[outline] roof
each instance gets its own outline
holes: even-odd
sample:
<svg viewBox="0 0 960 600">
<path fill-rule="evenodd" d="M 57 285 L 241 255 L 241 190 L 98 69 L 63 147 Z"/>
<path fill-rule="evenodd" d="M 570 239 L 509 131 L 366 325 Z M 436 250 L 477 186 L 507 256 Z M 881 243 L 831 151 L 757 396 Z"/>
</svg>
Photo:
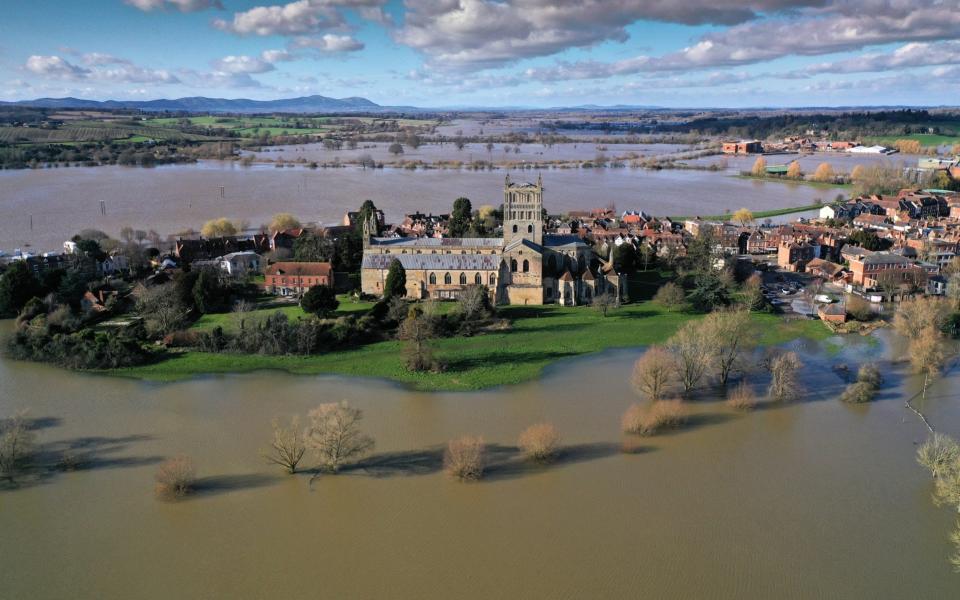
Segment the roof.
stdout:
<svg viewBox="0 0 960 600">
<path fill-rule="evenodd" d="M 906 257 L 888 252 L 875 252 L 875 253 L 862 257 L 863 264 L 902 264 L 911 263 L 912 261 Z"/>
<path fill-rule="evenodd" d="M 524 238 L 517 238 L 512 241 L 505 247 L 505 251 L 509 251 L 521 245 L 522 245 L 538 253 L 543 253 L 543 248 L 532 241 L 528 239 Z"/>
<path fill-rule="evenodd" d="M 500 255 L 486 254 L 403 254 L 399 255 L 383 254 L 368 254 L 363 256 L 362 269 L 374 269 L 387 270 L 394 259 L 399 260 L 405 270 L 462 270 L 498 270 L 502 261 Z"/>
<path fill-rule="evenodd" d="M 376 237 L 371 240 L 372 245 L 387 246 L 401 246 L 408 247 L 412 246 L 421 247 L 487 247 L 491 248 L 502 247 L 504 243 L 503 239 L 499 237 L 491 238 L 437 238 L 427 237 L 405 238 L 396 238 Z"/>
<path fill-rule="evenodd" d="M 277 262 L 267 267 L 265 274 L 270 275 L 318 276 L 326 276 L 328 277 L 332 275 L 332 265 L 328 262 Z"/>
<path fill-rule="evenodd" d="M 549 247 L 572 246 L 588 246 L 578 235 L 569 234 L 545 234 L 543 245 Z"/>
</svg>

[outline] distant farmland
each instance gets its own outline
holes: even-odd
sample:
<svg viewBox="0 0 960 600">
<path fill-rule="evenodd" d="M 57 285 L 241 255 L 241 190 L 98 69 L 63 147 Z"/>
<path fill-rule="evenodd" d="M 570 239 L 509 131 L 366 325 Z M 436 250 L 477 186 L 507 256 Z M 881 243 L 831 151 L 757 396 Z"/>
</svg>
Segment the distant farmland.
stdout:
<svg viewBox="0 0 960 600">
<path fill-rule="evenodd" d="M 149 139 L 161 141 L 172 140 L 211 141 L 219 138 L 182 132 L 177 129 L 123 124 L 112 122 L 78 121 L 67 123 L 56 129 L 24 127 L 0 127 L 0 143 L 58 143 L 128 141 L 144 141 Z"/>
</svg>

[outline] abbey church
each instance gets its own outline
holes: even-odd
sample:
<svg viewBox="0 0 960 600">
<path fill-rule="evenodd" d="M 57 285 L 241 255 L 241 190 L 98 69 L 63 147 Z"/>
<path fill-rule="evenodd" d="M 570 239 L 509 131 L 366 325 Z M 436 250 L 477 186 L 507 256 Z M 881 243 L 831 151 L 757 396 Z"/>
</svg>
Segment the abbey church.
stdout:
<svg viewBox="0 0 960 600">
<path fill-rule="evenodd" d="M 364 223 L 364 250 L 361 272 L 361 286 L 364 294 L 383 295 L 384 285 L 391 262 L 397 258 L 405 268 L 408 299 L 455 299 L 468 285 L 485 285 L 496 304 L 533 305 L 552 303 L 570 306 L 590 303 L 596 295 L 607 292 L 621 296 L 626 282 L 612 270 L 612 261 L 598 262 L 590 246 L 577 236 L 544 233 L 543 178 L 534 183 L 515 183 L 507 175 L 504 186 L 503 235 L 499 238 L 397 238 L 377 237 L 373 223 Z"/>
</svg>

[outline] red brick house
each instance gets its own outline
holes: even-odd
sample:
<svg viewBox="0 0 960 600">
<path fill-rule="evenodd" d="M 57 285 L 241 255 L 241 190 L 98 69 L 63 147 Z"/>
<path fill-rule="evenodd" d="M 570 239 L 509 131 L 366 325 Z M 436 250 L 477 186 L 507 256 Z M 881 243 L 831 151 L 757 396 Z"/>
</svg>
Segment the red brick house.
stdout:
<svg viewBox="0 0 960 600">
<path fill-rule="evenodd" d="M 269 293 L 284 296 L 300 296 L 312 287 L 320 285 L 332 287 L 334 283 L 334 275 L 331 263 L 327 262 L 278 262 L 266 267 L 264 289 Z"/>
</svg>

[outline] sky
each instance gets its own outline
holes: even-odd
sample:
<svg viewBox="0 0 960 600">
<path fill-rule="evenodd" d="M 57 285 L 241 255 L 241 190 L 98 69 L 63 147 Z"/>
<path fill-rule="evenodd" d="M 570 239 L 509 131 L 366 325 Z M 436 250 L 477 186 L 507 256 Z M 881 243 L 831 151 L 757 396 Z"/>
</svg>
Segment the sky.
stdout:
<svg viewBox="0 0 960 600">
<path fill-rule="evenodd" d="M 362 96 L 383 105 L 433 107 L 546 107 L 617 104 L 676 107 L 960 105 L 960 0 L 532 0 L 297 0 L 273 4 L 270 0 L 10 0 L 0 20 L 0 101 L 69 96 L 93 99 L 148 99 L 193 96 L 270 99 L 318 94 L 334 97 Z"/>
</svg>

